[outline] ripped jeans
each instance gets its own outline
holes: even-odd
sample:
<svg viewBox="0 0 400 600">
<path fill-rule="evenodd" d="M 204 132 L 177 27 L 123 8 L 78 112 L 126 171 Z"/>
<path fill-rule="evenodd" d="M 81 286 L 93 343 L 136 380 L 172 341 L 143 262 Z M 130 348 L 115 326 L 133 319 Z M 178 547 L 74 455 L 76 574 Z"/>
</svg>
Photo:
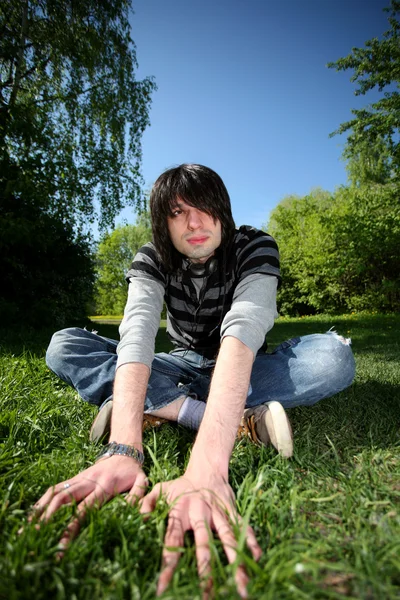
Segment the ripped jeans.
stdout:
<svg viewBox="0 0 400 600">
<path fill-rule="evenodd" d="M 355 363 L 349 340 L 332 331 L 323 334 L 314 334 L 293 338 L 282 343 L 271 353 L 259 352 L 254 360 L 246 406 L 253 407 L 272 400 L 278 401 L 286 408 L 302 405 L 312 405 L 345 389 L 352 383 L 355 373 Z M 46 362 L 50 369 L 64 381 L 73 387 L 85 401 L 100 407 L 112 398 L 117 356 L 116 351 L 118 342 L 80 328 L 69 328 L 54 333 L 46 355 Z M 152 412 L 167 405 L 183 395 L 191 396 L 203 401 L 207 400 L 212 372 L 216 361 L 207 359 L 193 351 L 178 349 L 168 353 L 157 353 L 154 358 L 145 401 L 145 412 Z"/>
</svg>

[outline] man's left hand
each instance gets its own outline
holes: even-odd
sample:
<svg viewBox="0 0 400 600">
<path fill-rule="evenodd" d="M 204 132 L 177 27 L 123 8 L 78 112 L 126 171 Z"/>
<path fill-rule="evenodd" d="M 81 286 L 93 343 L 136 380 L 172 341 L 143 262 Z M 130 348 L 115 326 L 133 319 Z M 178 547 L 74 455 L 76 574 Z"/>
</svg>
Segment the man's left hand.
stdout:
<svg viewBox="0 0 400 600">
<path fill-rule="evenodd" d="M 235 496 L 228 482 L 222 476 L 198 477 L 185 473 L 185 475 L 175 480 L 157 484 L 141 501 L 141 513 L 149 513 L 153 511 L 160 496 L 164 496 L 170 507 L 167 530 L 164 541 L 164 549 L 162 559 L 162 566 L 156 594 L 161 595 L 167 587 L 177 566 L 184 544 L 184 533 L 191 530 L 194 534 L 198 572 L 204 592 L 203 597 L 207 599 L 212 589 L 211 570 L 210 531 L 216 532 L 222 543 L 229 563 L 233 563 L 237 556 L 237 543 L 233 530 L 233 524 L 241 521 L 235 507 Z M 243 564 L 239 564 L 235 576 L 237 591 L 243 599 L 247 597 L 246 589 L 248 578 Z M 262 552 L 252 528 L 248 526 L 246 534 L 246 541 L 255 561 L 259 559 Z"/>
</svg>

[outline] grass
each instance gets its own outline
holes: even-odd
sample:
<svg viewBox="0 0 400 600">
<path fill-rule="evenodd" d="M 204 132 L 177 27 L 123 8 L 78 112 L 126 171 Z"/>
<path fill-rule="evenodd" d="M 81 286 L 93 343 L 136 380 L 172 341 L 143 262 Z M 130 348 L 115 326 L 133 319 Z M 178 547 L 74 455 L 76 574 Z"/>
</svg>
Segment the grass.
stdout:
<svg viewBox="0 0 400 600">
<path fill-rule="evenodd" d="M 245 439 L 236 444 L 231 461 L 230 478 L 241 514 L 251 522 L 264 552 L 258 565 L 251 558 L 238 531 L 240 553 L 251 577 L 248 597 L 260 599 L 356 598 L 381 600 L 400 598 L 400 471 L 399 316 L 361 313 L 337 317 L 324 316 L 279 320 L 269 336 L 271 347 L 288 337 L 336 328 L 340 334 L 352 337 L 357 366 L 356 382 L 350 389 L 313 407 L 292 409 L 290 415 L 295 437 L 295 457 L 285 462 L 268 448 L 258 449 Z M 0 598 L 15 599 L 154 599 L 166 520 L 166 507 L 161 505 L 146 524 L 136 509 L 128 506 L 120 496 L 98 511 L 90 511 L 84 528 L 61 562 L 54 557 L 58 539 L 73 508 L 65 507 L 40 533 L 25 521 L 27 510 L 50 486 L 91 464 L 99 449 L 88 441 L 88 431 L 96 411 L 47 370 L 43 358 L 51 331 L 15 333 L 3 329 L 1 337 L 0 376 L 0 532 Z M 194 437 L 189 431 L 167 424 L 160 429 L 144 433 L 147 450 L 146 470 L 152 483 L 177 476 L 184 470 Z M 193 542 L 188 535 L 187 548 L 165 598 L 200 599 Z M 232 568 L 227 565 L 218 540 L 212 547 L 212 565 L 216 598 L 236 598 Z M 117 324 L 95 324 L 101 336 L 117 337 Z M 161 327 L 157 341 L 157 350 L 168 350 L 165 330 Z"/>
</svg>

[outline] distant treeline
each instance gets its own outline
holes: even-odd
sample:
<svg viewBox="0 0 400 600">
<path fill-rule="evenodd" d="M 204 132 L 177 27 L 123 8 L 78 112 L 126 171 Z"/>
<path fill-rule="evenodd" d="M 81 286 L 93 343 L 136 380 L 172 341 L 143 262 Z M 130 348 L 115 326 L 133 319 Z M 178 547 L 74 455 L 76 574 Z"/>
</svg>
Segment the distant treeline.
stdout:
<svg viewBox="0 0 400 600">
<path fill-rule="evenodd" d="M 272 211 L 269 221 L 265 228 L 278 242 L 281 259 L 282 284 L 278 292 L 278 309 L 281 314 L 290 316 L 328 312 L 338 313 L 366 309 L 384 312 L 400 310 L 400 277 L 399 260 L 400 238 L 400 219 L 399 186 L 393 183 L 370 185 L 341 187 L 334 194 L 318 189 L 304 197 L 288 196 Z M 122 315 L 126 300 L 127 290 L 125 274 L 137 249 L 152 238 L 148 220 L 144 214 L 138 224 L 122 226 L 105 236 L 98 247 L 96 258 L 95 310 L 97 314 Z"/>
</svg>

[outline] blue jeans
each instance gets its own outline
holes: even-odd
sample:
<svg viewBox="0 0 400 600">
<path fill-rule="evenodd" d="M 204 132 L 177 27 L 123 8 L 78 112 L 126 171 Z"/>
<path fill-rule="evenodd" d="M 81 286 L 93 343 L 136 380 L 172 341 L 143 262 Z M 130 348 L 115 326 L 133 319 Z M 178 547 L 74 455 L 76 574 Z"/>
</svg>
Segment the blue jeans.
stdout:
<svg viewBox="0 0 400 600">
<path fill-rule="evenodd" d="M 272 400 L 278 401 L 286 408 L 302 405 L 311 405 L 343 390 L 352 383 L 355 372 L 355 362 L 348 340 L 331 331 L 324 334 L 315 334 L 294 338 L 282 343 L 270 354 L 258 353 L 253 365 L 246 407 L 253 407 Z M 80 328 L 69 328 L 54 333 L 46 355 L 47 366 L 59 377 L 74 388 L 85 401 L 100 407 L 112 397 L 114 379 L 117 360 L 116 350 L 118 342 Z M 206 402 L 215 360 L 209 360 L 193 351 L 178 349 L 169 353 L 159 353 L 155 355 L 150 376 L 145 404 L 145 412 L 152 412 L 167 405 L 183 395 L 192 396 Z"/>
</svg>

